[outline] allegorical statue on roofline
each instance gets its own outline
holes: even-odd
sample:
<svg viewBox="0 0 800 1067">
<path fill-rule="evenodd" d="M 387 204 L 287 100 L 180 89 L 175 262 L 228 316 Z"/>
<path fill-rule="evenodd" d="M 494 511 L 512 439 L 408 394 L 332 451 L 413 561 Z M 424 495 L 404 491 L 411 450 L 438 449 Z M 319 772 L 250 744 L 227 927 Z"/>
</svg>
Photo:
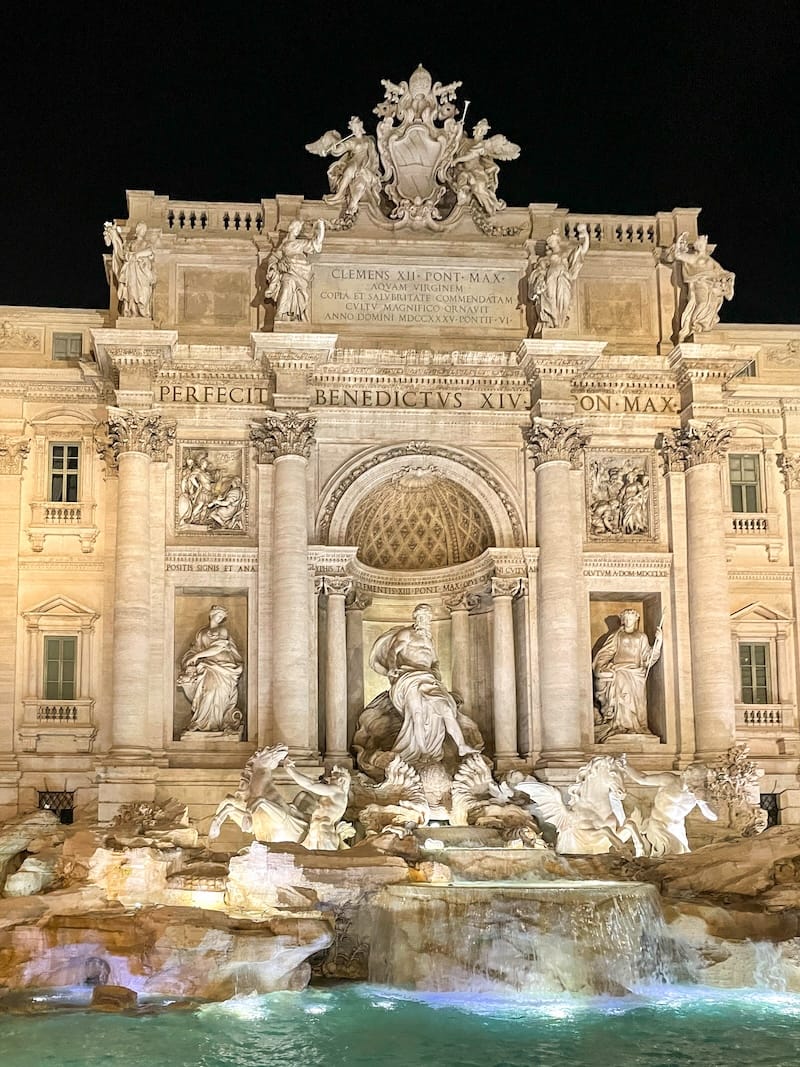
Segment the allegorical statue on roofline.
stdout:
<svg viewBox="0 0 800 1067">
<path fill-rule="evenodd" d="M 132 235 L 126 240 L 119 226 L 111 222 L 104 222 L 103 234 L 106 245 L 112 249 L 111 272 L 116 286 L 119 311 L 124 318 L 151 319 L 153 310 L 153 291 L 156 283 L 155 256 L 152 244 L 147 236 L 147 226 L 143 221 L 137 224 Z"/>
<path fill-rule="evenodd" d="M 513 160 L 519 156 L 520 148 L 501 134 L 487 136 L 490 128 L 486 118 L 478 121 L 469 136 L 465 122 L 469 101 L 459 110 L 455 96 L 462 82 L 436 83 L 420 64 L 408 80 L 396 83 L 383 79 L 384 100 L 373 109 L 379 119 L 375 137 L 367 134 L 360 118 L 352 117 L 349 124 L 350 133 L 344 136 L 332 129 L 305 147 L 313 154 L 337 158 L 327 171 L 331 192 L 323 198 L 330 204 L 341 205 L 337 228 L 351 226 L 361 206 L 366 205 L 375 221 L 417 228 L 439 229 L 455 222 L 467 209 L 481 228 L 486 230 L 490 218 L 506 207 L 497 194 L 499 168 L 497 160 Z"/>
<path fill-rule="evenodd" d="M 665 254 L 664 259 L 666 263 L 674 263 L 683 305 L 676 338 L 679 343 L 702 332 L 708 332 L 718 324 L 720 309 L 724 300 L 733 299 L 735 277 L 734 273 L 723 269 L 709 252 L 707 235 L 700 235 L 690 244 L 687 233 L 683 231 Z"/>
</svg>

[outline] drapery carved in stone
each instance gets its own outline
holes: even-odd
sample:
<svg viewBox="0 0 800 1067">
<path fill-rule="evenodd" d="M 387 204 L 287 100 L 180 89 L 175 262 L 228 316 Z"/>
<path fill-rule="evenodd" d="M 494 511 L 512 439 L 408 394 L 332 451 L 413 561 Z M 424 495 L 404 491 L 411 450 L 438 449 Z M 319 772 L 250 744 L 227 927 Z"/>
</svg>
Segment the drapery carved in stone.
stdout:
<svg viewBox="0 0 800 1067">
<path fill-rule="evenodd" d="M 16 437 L 9 435 L 0 434 L 0 474 L 11 474 L 18 475 L 22 473 L 23 463 L 30 450 L 31 443 L 28 438 L 21 436 Z"/>
<path fill-rule="evenodd" d="M 250 436 L 258 451 L 258 462 L 273 463 L 279 458 L 290 455 L 297 455 L 309 460 L 314 440 L 316 418 L 289 411 L 285 416 L 266 416 L 262 422 L 252 425 Z"/>
<path fill-rule="evenodd" d="M 588 445 L 590 438 L 578 424 L 566 422 L 560 419 L 551 420 L 534 416 L 531 427 L 522 431 L 529 453 L 535 466 L 554 461 L 567 461 L 575 470 L 580 468 L 583 451 Z"/>
<path fill-rule="evenodd" d="M 665 473 L 685 470 L 697 465 L 722 461 L 730 445 L 731 430 L 723 425 L 722 421 L 718 419 L 706 423 L 699 420 L 690 420 L 688 425 L 666 432 L 663 436 L 661 449 Z"/>
<path fill-rule="evenodd" d="M 800 489 L 800 453 L 791 453 L 785 452 L 778 455 L 777 459 L 778 465 L 784 477 L 784 488 L 787 493 L 791 490 Z"/>
<path fill-rule="evenodd" d="M 150 410 L 138 411 L 108 407 L 108 430 L 95 438 L 100 455 L 108 462 L 113 464 L 118 462 L 120 454 L 124 452 L 140 452 L 157 461 L 165 461 L 168 447 L 175 437 L 175 424 L 164 420 L 160 414 Z"/>
</svg>

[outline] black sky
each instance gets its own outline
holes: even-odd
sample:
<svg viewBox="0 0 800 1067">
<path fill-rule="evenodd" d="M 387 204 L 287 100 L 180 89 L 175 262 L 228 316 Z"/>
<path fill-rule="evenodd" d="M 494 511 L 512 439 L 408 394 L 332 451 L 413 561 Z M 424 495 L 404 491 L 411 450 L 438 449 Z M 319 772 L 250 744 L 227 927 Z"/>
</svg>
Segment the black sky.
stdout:
<svg viewBox="0 0 800 1067">
<path fill-rule="evenodd" d="M 102 221 L 125 215 L 125 188 L 150 189 L 182 199 L 251 201 L 291 192 L 315 199 L 327 191 L 324 160 L 307 155 L 302 145 L 359 113 L 374 130 L 372 108 L 383 97 L 380 78 L 406 79 L 419 61 L 440 81 L 462 80 L 472 120 L 486 116 L 494 129 L 522 146 L 521 159 L 502 165 L 500 193 L 511 205 L 554 201 L 577 212 L 650 214 L 677 206 L 701 206 L 701 229 L 717 244 L 717 259 L 737 275 L 735 301 L 723 311 L 726 321 L 800 323 L 800 298 L 795 267 L 800 236 L 800 97 L 792 83 L 800 68 L 800 5 L 793 3 L 550 4 L 461 3 L 265 3 L 258 5 L 127 5 L 118 16 L 73 3 L 45 16 L 45 5 L 9 5 L 0 17 L 3 153 L 0 180 L 0 303 L 103 308 L 108 300 L 102 267 Z"/>
</svg>

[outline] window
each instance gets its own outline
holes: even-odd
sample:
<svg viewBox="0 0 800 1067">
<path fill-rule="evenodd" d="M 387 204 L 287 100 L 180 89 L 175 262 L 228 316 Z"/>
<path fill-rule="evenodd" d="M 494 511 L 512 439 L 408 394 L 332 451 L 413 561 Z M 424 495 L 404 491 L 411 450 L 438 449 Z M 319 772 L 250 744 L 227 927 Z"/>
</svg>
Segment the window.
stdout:
<svg viewBox="0 0 800 1067">
<path fill-rule="evenodd" d="M 44 641 L 44 690 L 43 695 L 46 700 L 72 700 L 76 698 L 76 676 L 77 636 L 45 636 Z"/>
<path fill-rule="evenodd" d="M 739 513 L 755 513 L 762 511 L 759 466 L 759 458 L 757 454 L 730 454 L 729 459 L 729 467 L 732 510 Z"/>
<path fill-rule="evenodd" d="M 77 502 L 79 498 L 79 468 L 80 446 L 76 443 L 52 443 L 50 447 L 49 500 L 55 502 Z"/>
<path fill-rule="evenodd" d="M 771 695 L 769 660 L 769 646 L 765 643 L 739 643 L 739 657 L 742 703 L 747 704 L 772 704 Z"/>
<path fill-rule="evenodd" d="M 52 343 L 52 357 L 54 360 L 73 359 L 80 359 L 82 355 L 82 342 L 83 338 L 81 333 L 69 333 L 59 332 L 53 334 Z"/>
</svg>

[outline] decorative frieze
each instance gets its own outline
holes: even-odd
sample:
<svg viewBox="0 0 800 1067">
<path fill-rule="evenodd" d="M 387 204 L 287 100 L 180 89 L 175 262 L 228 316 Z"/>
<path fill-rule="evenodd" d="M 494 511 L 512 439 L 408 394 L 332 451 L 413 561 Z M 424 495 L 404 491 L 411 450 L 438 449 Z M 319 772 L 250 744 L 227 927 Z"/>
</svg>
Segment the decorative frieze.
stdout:
<svg viewBox="0 0 800 1067">
<path fill-rule="evenodd" d="M 531 427 L 522 431 L 529 453 L 535 466 L 554 461 L 567 461 L 575 470 L 580 468 L 583 451 L 588 445 L 590 438 L 578 424 L 558 419 L 551 420 L 534 416 Z"/>
<path fill-rule="evenodd" d="M 585 553 L 583 557 L 583 572 L 585 577 L 620 578 L 628 577 L 657 579 L 670 577 L 672 567 L 672 553 L 614 553 Z"/>
<path fill-rule="evenodd" d="M 525 591 L 526 583 L 526 579 L 520 578 L 509 578 L 493 577 L 491 580 L 491 594 L 493 598 L 505 597 L 509 597 L 513 599 Z"/>
<path fill-rule="evenodd" d="M 19 351 L 41 351 L 42 343 L 41 333 L 27 330 L 8 320 L 4 320 L 0 325 L 0 349 L 7 349 Z"/>
<path fill-rule="evenodd" d="M 24 462 L 30 450 L 31 443 L 28 437 L 0 434 L 0 474 L 21 475 Z"/>
<path fill-rule="evenodd" d="M 167 573 L 229 573 L 233 574 L 254 573 L 258 572 L 258 553 L 256 549 L 246 549 L 224 550 L 213 548 L 182 549 L 168 548 L 166 554 L 165 569 Z"/>
<path fill-rule="evenodd" d="M 687 425 L 663 434 L 661 449 L 665 472 L 682 471 L 697 465 L 722 461 L 730 445 L 731 431 L 718 419 L 706 423 L 699 420 L 691 420 Z"/>
<path fill-rule="evenodd" d="M 175 435 L 175 425 L 164 420 L 161 415 L 151 410 L 139 411 L 108 407 L 108 440 L 97 446 L 104 458 L 117 463 L 122 452 L 140 452 L 157 461 L 165 461 L 167 450 Z"/>
<path fill-rule="evenodd" d="M 252 425 L 250 436 L 258 451 L 259 462 L 273 463 L 279 458 L 290 455 L 296 455 L 309 460 L 314 440 L 315 418 L 288 411 L 285 416 L 266 416 L 261 422 Z"/>
</svg>

